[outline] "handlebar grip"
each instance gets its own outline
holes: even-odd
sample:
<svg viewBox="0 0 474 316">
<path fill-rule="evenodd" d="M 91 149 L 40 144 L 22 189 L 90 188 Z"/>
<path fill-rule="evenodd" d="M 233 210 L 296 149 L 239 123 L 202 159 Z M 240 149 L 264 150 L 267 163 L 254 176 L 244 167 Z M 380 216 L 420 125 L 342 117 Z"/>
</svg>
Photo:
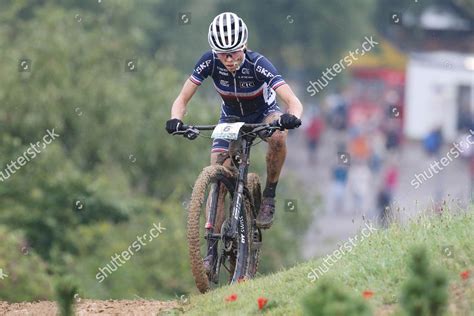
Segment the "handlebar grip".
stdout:
<svg viewBox="0 0 474 316">
<path fill-rule="evenodd" d="M 272 127 L 276 127 L 281 131 L 282 131 L 285 129 L 281 126 L 280 121 L 278 118 L 277 120 L 276 120 L 269 124 Z"/>
<path fill-rule="evenodd" d="M 302 124 L 302 120 L 300 119 L 298 119 L 298 125 L 294 127 L 296 128 L 300 127 Z"/>
<path fill-rule="evenodd" d="M 279 119 L 278 119 L 274 121 L 269 124 L 271 128 L 272 127 L 281 127 L 280 122 L 279 124 Z"/>
</svg>

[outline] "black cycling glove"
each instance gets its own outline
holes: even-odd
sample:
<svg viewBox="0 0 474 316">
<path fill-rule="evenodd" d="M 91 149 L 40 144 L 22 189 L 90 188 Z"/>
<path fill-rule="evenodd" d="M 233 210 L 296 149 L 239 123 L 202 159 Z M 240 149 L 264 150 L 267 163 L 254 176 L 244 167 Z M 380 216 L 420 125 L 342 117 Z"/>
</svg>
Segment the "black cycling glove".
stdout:
<svg viewBox="0 0 474 316">
<path fill-rule="evenodd" d="M 166 129 L 169 134 L 171 134 L 180 130 L 180 127 L 183 126 L 183 122 L 179 119 L 171 119 L 166 122 Z"/>
<path fill-rule="evenodd" d="M 281 115 L 278 121 L 279 124 L 282 128 L 287 129 L 293 129 L 299 127 L 301 124 L 301 120 L 296 117 L 296 116 L 291 114 L 285 113 L 286 114 Z"/>
</svg>

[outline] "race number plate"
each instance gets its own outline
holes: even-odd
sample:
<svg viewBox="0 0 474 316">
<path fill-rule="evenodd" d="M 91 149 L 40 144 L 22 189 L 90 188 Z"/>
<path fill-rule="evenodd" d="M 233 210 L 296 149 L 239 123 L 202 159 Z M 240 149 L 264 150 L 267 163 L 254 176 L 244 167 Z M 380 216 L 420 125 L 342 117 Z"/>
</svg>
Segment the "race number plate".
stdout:
<svg viewBox="0 0 474 316">
<path fill-rule="evenodd" d="M 211 138 L 215 138 L 231 140 L 236 140 L 238 137 L 239 131 L 241 127 L 246 123 L 242 122 L 237 122 L 235 123 L 221 123 L 216 126 L 212 133 Z"/>
</svg>

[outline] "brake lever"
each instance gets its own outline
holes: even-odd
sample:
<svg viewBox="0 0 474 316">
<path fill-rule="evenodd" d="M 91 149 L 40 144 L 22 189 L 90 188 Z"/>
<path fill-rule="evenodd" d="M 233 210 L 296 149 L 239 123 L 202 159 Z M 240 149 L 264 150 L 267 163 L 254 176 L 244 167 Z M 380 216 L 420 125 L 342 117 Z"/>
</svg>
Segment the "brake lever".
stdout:
<svg viewBox="0 0 474 316">
<path fill-rule="evenodd" d="M 256 132 L 260 137 L 266 138 L 271 137 L 276 130 L 281 128 L 274 122 L 272 123 L 271 123 L 266 127 L 264 126 L 258 129 Z M 269 129 L 268 128 L 269 127 L 273 127 L 270 129 Z"/>
<path fill-rule="evenodd" d="M 184 132 L 183 136 L 188 139 L 190 140 L 194 140 L 195 139 L 199 136 L 200 132 L 200 131 L 191 127 Z"/>
<path fill-rule="evenodd" d="M 181 135 L 186 138 L 190 140 L 193 140 L 197 138 L 200 133 L 200 131 L 194 127 L 185 125 L 183 130 L 183 127 L 181 127 L 181 129 L 172 133 L 172 135 Z"/>
<path fill-rule="evenodd" d="M 279 131 L 283 131 L 286 129 L 284 128 L 280 125 L 279 119 L 277 120 L 276 120 L 269 125 L 272 127 L 277 127 Z"/>
</svg>

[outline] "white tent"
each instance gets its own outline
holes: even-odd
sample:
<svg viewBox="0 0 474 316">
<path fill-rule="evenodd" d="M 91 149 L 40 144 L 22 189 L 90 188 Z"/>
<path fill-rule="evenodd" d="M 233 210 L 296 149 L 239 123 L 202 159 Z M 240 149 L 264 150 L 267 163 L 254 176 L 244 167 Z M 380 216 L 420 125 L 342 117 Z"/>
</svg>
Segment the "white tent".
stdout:
<svg viewBox="0 0 474 316">
<path fill-rule="evenodd" d="M 471 120 L 474 118 L 474 55 L 469 55 L 452 52 L 432 52 L 428 53 L 414 53 L 410 54 L 406 72 L 405 115 L 404 133 L 407 137 L 413 139 L 422 139 L 430 131 L 436 127 L 441 127 L 445 140 L 451 141 L 455 140 L 458 134 L 459 120 L 461 115 L 469 115 Z"/>
</svg>

